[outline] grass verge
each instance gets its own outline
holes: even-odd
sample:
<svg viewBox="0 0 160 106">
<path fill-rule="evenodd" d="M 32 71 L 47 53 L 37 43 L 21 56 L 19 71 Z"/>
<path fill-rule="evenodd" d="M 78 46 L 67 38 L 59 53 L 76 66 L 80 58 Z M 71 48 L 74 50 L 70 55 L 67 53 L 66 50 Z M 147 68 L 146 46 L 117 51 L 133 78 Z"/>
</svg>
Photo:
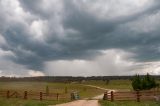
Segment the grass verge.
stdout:
<svg viewBox="0 0 160 106">
<path fill-rule="evenodd" d="M 0 106 L 45 106 L 58 104 L 67 102 L 69 102 L 64 100 L 56 101 L 50 101 L 52 100 L 48 101 L 44 100 L 45 101 L 33 100 L 29 100 L 15 99 L 9 98 L 11 99 L 1 98 L 0 99 Z"/>
<path fill-rule="evenodd" d="M 101 105 L 102 106 L 160 106 L 160 102 L 150 101 L 144 101 L 140 102 L 132 101 L 117 101 L 113 102 L 100 100 L 99 102 Z"/>
</svg>

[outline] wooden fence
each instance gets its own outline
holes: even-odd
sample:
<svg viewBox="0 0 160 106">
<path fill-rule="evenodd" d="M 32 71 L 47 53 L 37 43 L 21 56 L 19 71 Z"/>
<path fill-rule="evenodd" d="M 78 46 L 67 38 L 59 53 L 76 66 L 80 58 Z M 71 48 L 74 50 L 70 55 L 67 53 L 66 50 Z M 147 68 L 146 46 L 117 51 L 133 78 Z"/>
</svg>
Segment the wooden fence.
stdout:
<svg viewBox="0 0 160 106">
<path fill-rule="evenodd" d="M 104 100 L 113 101 L 130 101 L 128 100 L 140 102 L 141 101 L 146 101 L 144 100 L 150 101 L 155 100 L 160 101 L 160 91 L 134 91 L 118 92 L 120 91 L 116 92 L 110 91 L 112 92 L 105 92 L 104 94 L 104 98 L 103 98 Z M 25 91 L 15 91 L 7 90 L 9 91 L 2 90 L 4 91 L 0 90 L 0 97 L 9 98 L 7 99 L 12 98 L 19 98 L 27 100 L 28 99 L 41 100 L 39 101 L 46 100 L 67 100 L 71 99 L 71 95 L 70 94 L 62 93 L 49 93 L 49 94 L 42 92 Z"/>
<path fill-rule="evenodd" d="M 128 100 L 140 102 L 141 101 L 145 101 L 145 100 L 149 101 L 153 100 L 160 101 L 160 91 L 132 91 L 120 92 L 116 92 L 110 91 L 112 92 L 105 92 L 104 94 L 104 98 L 103 98 L 104 100 L 113 101 L 130 101 Z"/>
<path fill-rule="evenodd" d="M 19 98 L 27 100 L 27 99 L 42 100 L 40 101 L 45 100 L 63 100 L 70 99 L 70 95 L 69 94 L 59 93 L 51 93 L 47 94 L 43 92 L 36 92 L 26 91 L 22 91 L 16 92 L 18 91 L 13 91 L 9 90 L 11 91 L 7 90 L 9 91 L 0 91 L 0 97 L 9 98 L 7 99 L 12 98 Z"/>
</svg>

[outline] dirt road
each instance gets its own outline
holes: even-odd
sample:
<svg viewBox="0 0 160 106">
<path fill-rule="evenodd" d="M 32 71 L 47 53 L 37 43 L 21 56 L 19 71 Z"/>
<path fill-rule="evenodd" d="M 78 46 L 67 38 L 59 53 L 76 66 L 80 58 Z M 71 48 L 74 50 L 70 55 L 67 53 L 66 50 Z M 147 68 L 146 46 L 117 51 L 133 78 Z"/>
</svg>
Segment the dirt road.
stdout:
<svg viewBox="0 0 160 106">
<path fill-rule="evenodd" d="M 116 92 L 116 90 L 103 88 L 101 87 L 96 86 L 92 85 L 84 85 L 83 83 L 83 86 L 87 86 L 99 89 L 104 90 L 109 92 L 114 91 L 112 92 Z"/>
<path fill-rule="evenodd" d="M 58 105 L 54 105 L 55 106 L 100 106 L 98 102 L 98 100 L 79 100 L 71 102 Z M 52 105 L 52 106 L 53 106 L 53 105 Z"/>
<path fill-rule="evenodd" d="M 67 103 L 56 105 L 49 105 L 52 106 L 100 106 L 98 102 L 98 100 L 102 99 L 104 94 L 100 94 L 102 95 L 98 95 L 90 99 L 94 99 L 92 100 L 87 100 L 87 97 L 86 100 L 79 100 Z M 85 86 L 94 87 L 95 88 L 108 91 L 109 92 L 113 91 L 116 92 L 116 90 L 108 89 L 96 86 L 90 85 L 82 85 Z"/>
<path fill-rule="evenodd" d="M 99 89 L 106 91 L 109 93 L 112 91 L 115 92 L 118 90 L 108 89 L 104 88 L 92 85 L 84 85 L 82 86 L 87 86 Z M 103 99 L 104 94 L 100 94 L 102 95 L 98 95 L 90 99 L 97 99 L 98 100 Z"/>
</svg>

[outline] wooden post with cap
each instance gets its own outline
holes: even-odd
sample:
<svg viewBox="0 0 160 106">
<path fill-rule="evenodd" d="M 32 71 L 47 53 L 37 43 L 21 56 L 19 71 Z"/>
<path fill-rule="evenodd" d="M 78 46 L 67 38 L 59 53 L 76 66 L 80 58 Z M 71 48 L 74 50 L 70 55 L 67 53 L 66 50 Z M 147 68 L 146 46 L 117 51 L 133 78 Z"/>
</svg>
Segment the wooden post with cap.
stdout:
<svg viewBox="0 0 160 106">
<path fill-rule="evenodd" d="M 111 102 L 115 101 L 114 100 L 114 93 L 115 92 L 111 91 Z"/>
</svg>

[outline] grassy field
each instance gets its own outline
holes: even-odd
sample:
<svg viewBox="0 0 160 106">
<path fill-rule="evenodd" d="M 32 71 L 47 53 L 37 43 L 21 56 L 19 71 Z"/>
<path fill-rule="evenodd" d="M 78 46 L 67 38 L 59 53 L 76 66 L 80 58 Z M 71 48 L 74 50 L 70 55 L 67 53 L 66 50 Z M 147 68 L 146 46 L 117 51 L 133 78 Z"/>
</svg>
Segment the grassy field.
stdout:
<svg viewBox="0 0 160 106">
<path fill-rule="evenodd" d="M 110 80 L 108 84 L 107 85 L 106 81 L 87 81 L 83 83 L 86 84 L 93 85 L 97 86 L 110 89 L 116 89 L 120 90 L 118 89 L 123 90 L 132 90 L 132 88 L 131 81 L 129 80 Z"/>
<path fill-rule="evenodd" d="M 103 93 L 105 91 L 90 87 L 84 86 L 80 84 L 76 83 L 56 83 L 38 82 L 0 82 L 0 90 L 6 90 L 22 92 L 26 91 L 33 92 L 46 92 L 46 86 L 50 87 L 49 88 L 49 92 L 52 93 L 57 93 L 64 94 L 68 95 L 68 99 L 64 100 L 56 101 L 52 101 L 42 100 L 44 101 L 36 100 L 30 100 L 16 99 L 12 98 L 8 99 L 4 98 L 0 98 L 0 106 L 47 106 L 49 104 L 54 104 L 61 103 L 65 102 L 70 101 L 70 93 L 74 91 L 77 91 L 79 94 L 81 99 L 82 98 L 90 98 L 98 95 Z"/>
<path fill-rule="evenodd" d="M 50 87 L 49 88 L 49 92 L 52 93 L 59 93 L 66 94 L 70 95 L 71 92 L 75 91 L 79 92 L 80 98 L 90 98 L 98 95 L 104 93 L 104 91 L 96 88 L 85 86 L 83 85 L 93 85 L 105 88 L 121 90 L 132 90 L 131 81 L 129 80 L 110 80 L 108 84 L 107 85 L 105 81 L 86 81 L 80 84 L 81 83 L 56 83 L 38 82 L 0 82 L 0 90 L 11 90 L 21 92 L 27 91 L 38 92 L 46 92 L 46 86 Z M 66 102 L 70 101 L 70 96 L 69 98 L 65 100 L 61 100 L 57 101 L 55 100 L 49 101 L 45 100 L 41 101 L 37 100 L 33 100 L 27 99 L 29 100 L 18 99 L 12 98 L 8 99 L 4 98 L 0 98 L 0 106 L 46 106 L 50 104 L 57 104 Z M 101 106 L 160 106 L 160 103 L 152 102 L 142 102 L 138 103 L 133 101 L 117 102 L 111 102 L 101 101 L 99 102 L 103 105 Z"/>
<path fill-rule="evenodd" d="M 81 98 L 87 98 L 95 96 L 104 92 L 104 91 L 91 87 L 84 86 L 80 84 L 72 83 L 55 83 L 39 82 L 0 82 L 0 90 L 9 90 L 20 91 L 18 92 L 22 91 L 26 91 L 39 92 L 46 92 L 46 86 L 50 87 L 49 88 L 49 92 L 52 93 L 62 93 L 62 94 L 66 93 L 70 94 L 71 92 L 76 91 L 80 94 Z"/>
<path fill-rule="evenodd" d="M 102 105 L 100 106 L 160 106 L 160 102 L 148 101 L 139 102 L 131 101 L 119 101 L 113 102 L 105 101 L 102 100 L 98 102 Z"/>
<path fill-rule="evenodd" d="M 130 80 L 110 80 L 109 83 L 106 83 L 106 81 L 87 81 L 83 83 L 86 84 L 93 85 L 97 86 L 109 89 L 122 90 L 133 90 L 131 82 L 132 84 L 132 81 Z M 159 80 L 155 81 L 160 84 L 160 81 Z"/>
<path fill-rule="evenodd" d="M 10 99 L 12 98 L 8 99 L 4 98 L 0 98 L 0 106 L 45 106 L 58 104 L 66 102 L 69 102 L 67 100 L 53 101 L 42 101 L 34 100 L 30 100 L 16 99 L 14 98 Z"/>
</svg>

